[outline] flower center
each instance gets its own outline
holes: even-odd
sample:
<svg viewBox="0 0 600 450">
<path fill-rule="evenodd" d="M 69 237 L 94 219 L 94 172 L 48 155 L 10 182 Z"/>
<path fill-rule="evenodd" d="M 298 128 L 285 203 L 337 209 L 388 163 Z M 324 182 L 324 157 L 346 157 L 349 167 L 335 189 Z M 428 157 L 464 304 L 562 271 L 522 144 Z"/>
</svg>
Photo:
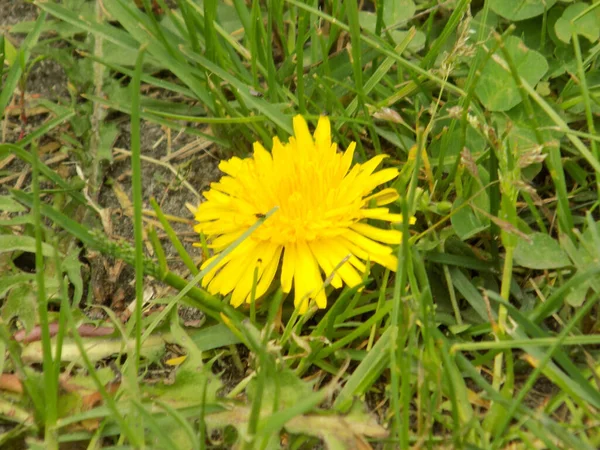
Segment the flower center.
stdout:
<svg viewBox="0 0 600 450">
<path fill-rule="evenodd" d="M 271 187 L 278 187 L 274 195 L 264 198 L 269 201 L 261 205 L 260 199 L 255 203 L 259 210 L 269 210 L 276 206 L 280 207 L 253 235 L 255 239 L 272 242 L 282 245 L 289 242 L 308 241 L 333 237 L 343 233 L 344 229 L 357 220 L 361 202 L 353 202 L 349 199 L 344 197 L 340 179 L 325 171 L 319 169 L 312 164 L 293 173 L 281 174 L 281 177 L 272 177 L 265 187 L 265 191 L 269 191 Z"/>
</svg>

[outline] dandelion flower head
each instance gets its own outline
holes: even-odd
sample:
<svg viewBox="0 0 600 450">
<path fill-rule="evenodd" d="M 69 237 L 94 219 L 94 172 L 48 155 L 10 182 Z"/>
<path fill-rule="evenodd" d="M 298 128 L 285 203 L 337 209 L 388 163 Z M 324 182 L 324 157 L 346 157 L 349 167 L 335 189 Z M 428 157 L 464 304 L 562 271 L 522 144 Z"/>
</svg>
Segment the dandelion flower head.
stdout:
<svg viewBox="0 0 600 450">
<path fill-rule="evenodd" d="M 294 289 L 294 304 L 301 314 L 305 312 L 312 300 L 321 309 L 328 304 L 324 287 L 326 281 L 337 289 L 346 284 L 351 287 L 361 284 L 368 260 L 396 271 L 397 260 L 390 245 L 401 244 L 402 233 L 397 230 L 381 228 L 365 221 L 402 222 L 402 215 L 392 213 L 384 206 L 396 200 L 399 194 L 392 187 L 373 193 L 375 188 L 394 179 L 398 174 L 398 168 L 376 170 L 387 155 L 378 155 L 361 164 L 352 164 L 356 143 L 352 142 L 344 152 L 338 151 L 337 144 L 332 143 L 329 118 L 322 116 L 312 136 L 303 117 L 298 115 L 293 120 L 294 135 L 284 144 L 276 136 L 270 153 L 259 142 L 255 142 L 253 156 L 243 159 L 236 157 L 221 162 L 219 166 L 224 175 L 204 193 L 205 201 L 192 211 L 198 223 L 193 229 L 205 235 L 214 255 L 202 264 L 203 269 L 262 217 L 274 208 L 279 207 L 263 224 L 213 268 L 202 280 L 202 284 L 211 294 L 232 295 L 231 304 L 236 307 L 251 300 L 253 287 L 256 300 L 265 294 L 279 270 L 282 290 L 287 293 Z"/>
</svg>

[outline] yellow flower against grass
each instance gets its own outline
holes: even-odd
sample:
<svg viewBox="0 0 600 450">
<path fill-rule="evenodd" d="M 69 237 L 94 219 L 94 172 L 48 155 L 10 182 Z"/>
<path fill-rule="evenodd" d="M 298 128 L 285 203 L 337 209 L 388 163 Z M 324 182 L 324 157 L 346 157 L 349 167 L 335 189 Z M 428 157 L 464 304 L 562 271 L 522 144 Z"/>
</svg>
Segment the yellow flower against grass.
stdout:
<svg viewBox="0 0 600 450">
<path fill-rule="evenodd" d="M 346 285 L 353 287 L 361 283 L 367 260 L 396 271 L 397 259 L 390 245 L 401 244 L 402 232 L 395 230 L 380 228 L 365 221 L 402 222 L 402 216 L 391 212 L 385 206 L 399 198 L 396 190 L 389 188 L 373 193 L 373 189 L 397 177 L 398 168 L 376 169 L 387 155 L 379 155 L 362 164 L 352 164 L 355 147 L 354 141 L 343 153 L 338 151 L 337 144 L 332 143 L 330 123 L 327 117 L 320 118 L 313 137 L 305 120 L 299 115 L 293 119 L 294 137 L 284 144 L 276 136 L 270 153 L 257 141 L 252 157 L 242 159 L 235 157 L 221 162 L 219 167 L 225 175 L 204 194 L 206 200 L 193 211 L 198 222 L 194 230 L 205 235 L 214 255 L 202 264 L 203 269 L 260 218 L 274 208 L 279 207 L 254 233 L 216 265 L 201 281 L 211 294 L 232 295 L 231 302 L 234 307 L 250 302 L 253 285 L 256 281 L 255 298 L 261 298 L 272 283 L 280 267 L 280 280 L 283 291 L 287 293 L 294 289 L 294 302 L 300 313 L 305 313 L 312 299 L 320 309 L 326 307 L 325 279 L 336 289 Z"/>
</svg>

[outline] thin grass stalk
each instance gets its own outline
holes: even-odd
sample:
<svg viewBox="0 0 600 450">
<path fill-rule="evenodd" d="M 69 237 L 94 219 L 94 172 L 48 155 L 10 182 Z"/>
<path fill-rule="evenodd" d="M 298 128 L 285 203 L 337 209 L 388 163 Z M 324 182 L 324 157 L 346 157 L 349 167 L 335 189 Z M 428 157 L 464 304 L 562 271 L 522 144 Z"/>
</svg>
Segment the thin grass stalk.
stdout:
<svg viewBox="0 0 600 450">
<path fill-rule="evenodd" d="M 418 148 L 412 175 L 409 186 L 408 195 L 401 202 L 402 214 L 405 219 L 402 224 L 402 243 L 398 248 L 398 266 L 394 285 L 390 326 L 393 330 L 391 339 L 390 352 L 391 392 L 391 404 L 395 413 L 392 419 L 395 431 L 399 438 L 400 448 L 407 448 L 409 444 L 409 418 L 410 410 L 409 406 L 410 382 L 411 377 L 410 362 L 404 347 L 407 338 L 408 328 L 408 306 L 402 299 L 405 293 L 406 283 L 408 276 L 408 266 L 411 257 L 409 237 L 409 222 L 410 212 L 414 204 L 419 171 L 421 166 L 423 141 L 417 143 Z M 418 139 L 422 138 L 422 133 L 418 134 Z"/>
<path fill-rule="evenodd" d="M 466 96 L 460 98 L 459 103 L 462 109 L 460 122 L 461 128 L 461 141 L 460 146 L 461 150 L 465 146 L 466 140 L 467 127 L 469 126 L 468 115 L 471 108 L 471 103 L 475 95 L 475 88 L 477 85 L 483 69 L 489 60 L 496 52 L 500 45 L 500 42 L 496 41 L 489 51 L 485 53 L 484 46 L 479 46 L 473 62 L 470 67 L 465 86 L 466 92 Z M 440 149 L 440 154 L 438 158 L 440 162 L 436 171 L 436 179 L 441 179 L 444 166 L 444 159 L 449 137 L 454 130 L 456 122 L 454 120 L 450 125 L 448 132 L 444 135 Z M 452 181 L 460 163 L 460 158 L 456 158 L 456 160 L 450 171 L 446 180 L 440 187 L 441 191 L 445 190 Z M 482 13 L 481 20 L 485 25 L 489 12 L 489 1 L 486 1 Z M 512 34 L 515 28 L 514 24 L 510 24 L 502 35 L 502 39 Z M 482 25 L 477 36 L 477 42 L 484 42 L 484 36 L 485 26 Z"/>
<path fill-rule="evenodd" d="M 176 28 L 179 35 L 185 38 L 187 30 L 184 24 L 176 14 L 174 14 L 172 6 L 166 3 L 165 0 L 154 0 L 155 2 Z"/>
<path fill-rule="evenodd" d="M 267 367 L 261 364 L 261 367 L 256 371 L 257 375 L 255 378 L 254 392 L 250 415 L 248 421 L 247 431 L 249 439 L 244 442 L 243 449 L 252 450 L 256 441 L 256 437 L 260 416 L 264 390 L 267 382 Z"/>
<path fill-rule="evenodd" d="M 39 15 L 32 30 L 26 37 L 19 50 L 18 55 L 14 63 L 9 70 L 0 92 L 0 119 L 4 119 L 6 107 L 13 96 L 18 83 L 22 76 L 31 53 L 31 50 L 38 40 L 46 20 L 47 14 L 44 10 Z"/>
<path fill-rule="evenodd" d="M 189 254 L 185 249 L 176 233 L 171 226 L 155 199 L 151 197 L 150 203 L 156 214 L 164 230 L 179 256 L 190 272 L 195 277 L 199 272 L 198 268 Z"/>
<path fill-rule="evenodd" d="M 186 0 L 176 0 L 183 19 L 185 24 L 188 36 L 188 42 L 190 42 L 193 52 L 200 53 L 201 49 L 197 31 L 196 28 L 194 19 L 192 16 L 192 12 L 188 8 L 188 4 Z"/>
<path fill-rule="evenodd" d="M 458 4 L 456 4 L 441 33 L 436 39 L 426 55 L 422 60 L 420 64 L 420 68 L 429 69 L 434 62 L 444 46 L 448 38 L 453 35 L 456 28 L 462 19 L 465 12 L 470 5 L 471 0 L 460 0 Z M 490 3 L 487 0 L 486 3 Z"/>
<path fill-rule="evenodd" d="M 253 87 L 257 90 L 260 89 L 260 85 L 258 75 L 259 70 L 257 65 L 262 64 L 260 48 L 259 44 L 260 40 L 258 29 L 258 22 L 262 20 L 261 15 L 260 6 L 258 0 L 252 0 L 252 3 L 250 15 L 251 19 L 250 24 L 250 28 L 246 30 L 251 54 L 251 70 L 253 83 Z"/>
<path fill-rule="evenodd" d="M 50 120 L 26 135 L 24 138 L 16 142 L 19 147 L 24 148 L 31 143 L 36 140 L 50 133 L 49 132 L 70 119 L 77 114 L 72 110 L 63 113 Z"/>
<path fill-rule="evenodd" d="M 56 347 L 54 359 L 54 377 L 57 388 L 60 382 L 60 378 L 62 354 L 62 349 L 65 335 L 67 334 L 68 328 L 68 319 L 66 311 L 77 305 L 72 306 L 69 300 L 69 296 L 67 295 L 61 289 L 60 294 L 60 298 L 59 327 L 55 342 Z M 55 239 L 54 247 L 58 249 L 58 244 Z M 61 274 L 62 272 L 57 270 L 57 274 Z"/>
<path fill-rule="evenodd" d="M 593 298 L 588 300 L 582 307 L 578 309 L 572 319 L 566 324 L 557 337 L 544 339 L 550 345 L 543 358 L 538 361 L 533 371 L 529 376 L 525 384 L 520 388 L 519 393 L 512 402 L 510 407 L 506 413 L 502 416 L 501 421 L 496 429 L 497 436 L 492 445 L 497 448 L 499 444 L 499 437 L 504 435 L 507 428 L 518 409 L 523 403 L 527 395 L 535 383 L 546 366 L 551 360 L 557 350 L 569 339 L 568 335 L 573 329 L 591 310 L 596 305 L 600 299 L 600 295 L 596 294 Z M 575 342 L 579 345 L 585 340 L 577 339 Z M 581 338 L 585 336 L 572 336 L 575 338 Z"/>
<path fill-rule="evenodd" d="M 273 42 L 276 37 L 274 31 L 274 25 L 276 21 L 275 16 L 280 12 L 278 7 L 281 3 L 281 0 L 267 0 L 267 28 L 261 27 L 266 49 L 266 58 L 265 63 L 267 71 L 267 84 L 269 88 L 267 93 L 270 103 L 277 103 L 279 100 L 279 82 L 277 78 L 277 68 L 275 67 Z"/>
<path fill-rule="evenodd" d="M 468 351 L 499 350 L 510 348 L 518 348 L 527 349 L 527 347 L 553 347 L 558 337 L 545 337 L 535 338 L 516 339 L 500 341 L 466 342 L 454 343 L 449 350 L 453 353 L 460 351 L 464 352 Z M 578 335 L 568 336 L 563 339 L 560 345 L 565 346 L 600 345 L 600 335 L 596 334 L 590 335 Z"/>
<path fill-rule="evenodd" d="M 205 56 L 211 61 L 217 63 L 217 47 L 219 46 L 215 29 L 215 24 L 217 20 L 217 8 L 218 4 L 216 0 L 206 0 L 203 2 L 204 10 L 204 26 L 205 48 Z"/>
<path fill-rule="evenodd" d="M 169 54 L 173 58 L 181 60 L 181 58 L 178 53 L 177 49 L 173 47 L 170 39 L 166 36 L 164 32 L 164 28 L 159 23 L 154 13 L 153 6 L 151 0 L 141 0 L 147 17 L 154 32 L 151 36 L 157 40 L 160 44 Z M 124 0 L 116 0 L 121 2 Z"/>
<path fill-rule="evenodd" d="M 376 310 L 377 311 L 381 309 L 385 303 L 386 299 L 385 300 L 386 289 L 388 285 L 390 270 L 386 269 L 384 273 L 383 277 L 379 286 L 380 292 L 378 298 Z M 375 338 L 381 326 L 381 323 L 375 323 L 371 329 L 367 346 L 367 351 L 371 350 L 374 344 Z"/>
<path fill-rule="evenodd" d="M 577 65 L 577 71 L 580 90 L 585 110 L 586 120 L 589 132 L 591 135 L 595 135 L 596 133 L 592 108 L 590 97 L 590 92 L 588 87 L 578 35 L 574 23 L 576 18 L 571 21 L 573 46 Z M 590 144 L 591 146 L 591 152 L 596 159 L 596 160 L 600 161 L 600 155 L 596 141 L 592 140 Z M 595 174 L 597 191 L 600 191 L 600 173 L 596 172 Z"/>
<path fill-rule="evenodd" d="M 497 217 L 499 213 L 501 199 L 499 178 L 498 162 L 498 158 L 495 151 L 490 151 L 488 159 L 488 171 L 490 179 L 490 185 L 488 189 L 489 205 L 489 213 L 491 217 Z M 490 229 L 491 233 L 490 246 L 491 259 L 497 269 L 500 270 L 500 257 L 497 238 L 500 233 L 500 227 L 492 220 L 490 220 Z"/>
<path fill-rule="evenodd" d="M 133 361 L 128 372 L 128 389 L 133 399 L 139 398 L 140 391 L 137 379 L 140 368 L 142 341 L 142 316 L 144 281 L 143 226 L 142 209 L 143 205 L 142 188 L 141 145 L 140 116 L 140 87 L 143 62 L 146 49 L 142 47 L 138 53 L 134 75 L 131 84 L 132 105 L 131 110 L 131 157 L 134 237 L 135 243 L 134 265 L 135 273 L 135 306 L 133 318 L 134 322 L 135 346 L 135 351 L 133 355 Z M 135 409 L 131 413 L 132 427 L 137 435 L 137 440 L 143 441 L 144 432 L 143 415 L 134 413 Z"/>
<path fill-rule="evenodd" d="M 515 64 L 510 54 L 503 43 L 502 37 L 496 35 L 496 39 L 500 42 L 500 49 L 522 99 L 524 107 L 533 130 L 538 144 L 545 147 L 549 147 L 548 153 L 549 157 L 546 160 L 556 188 L 559 208 L 558 209 L 558 220 L 561 226 L 561 232 L 565 233 L 571 240 L 575 239 L 573 232 L 573 220 L 569 203 L 565 177 L 560 152 L 560 148 L 556 145 L 547 146 L 543 139 L 535 113 L 523 80 L 519 74 Z"/>
<path fill-rule="evenodd" d="M 359 109 L 362 109 L 364 104 L 364 95 L 363 74 L 362 61 L 361 38 L 361 33 L 359 19 L 359 14 L 357 0 L 350 0 L 346 2 L 346 11 L 349 24 L 349 29 L 351 41 L 351 60 L 354 77 L 354 85 L 359 103 Z M 360 140 L 358 140 L 357 145 L 360 145 Z"/>
<path fill-rule="evenodd" d="M 43 234 L 43 224 L 40 210 L 41 198 L 38 162 L 39 154 L 38 146 L 34 143 L 32 147 L 33 156 L 32 161 L 32 178 L 33 206 L 32 213 L 34 220 L 35 246 L 35 260 L 38 314 L 40 322 L 43 354 L 44 392 L 45 407 L 43 416 L 45 432 L 44 441 L 49 450 L 58 449 L 58 438 L 55 427 L 58 414 L 57 410 L 58 380 L 55 376 L 54 363 L 52 356 L 51 336 L 49 331 L 48 302 L 45 286 L 45 262 L 42 250 Z"/>
<path fill-rule="evenodd" d="M 145 406 L 141 401 L 134 397 L 129 401 L 137 413 L 131 411 L 131 415 L 148 424 L 149 435 L 154 437 L 153 441 L 160 445 L 159 448 L 174 450 L 183 450 L 171 437 L 170 433 L 165 433 L 160 424 L 153 415 L 148 412 Z"/>
<path fill-rule="evenodd" d="M 306 107 L 305 89 L 304 70 L 304 43 L 306 38 L 307 18 L 309 12 L 299 9 L 297 10 L 298 17 L 298 22 L 296 40 L 296 47 L 295 51 L 296 55 L 296 92 L 298 108 L 299 113 L 304 115 L 307 112 Z"/>
<path fill-rule="evenodd" d="M 104 403 L 112 415 L 111 417 L 116 421 L 119 426 L 121 431 L 131 444 L 137 448 L 143 448 L 143 438 L 140 440 L 138 435 L 133 432 L 128 423 L 121 414 L 118 406 L 113 396 L 109 394 L 97 373 L 94 365 L 89 358 L 86 352 L 85 345 L 78 331 L 78 325 L 74 318 L 71 308 L 64 308 L 68 328 L 75 343 L 78 349 L 85 368 L 102 398 Z M 62 277 L 58 278 L 60 292 L 63 297 L 68 298 L 68 293 L 67 288 Z M 55 251 L 55 255 L 54 259 L 57 271 L 57 273 L 62 273 L 61 266 L 61 260 L 58 251 Z"/>
<path fill-rule="evenodd" d="M 458 367 L 466 374 L 481 388 L 487 393 L 491 400 L 506 406 L 510 406 L 510 400 L 505 398 L 491 386 L 487 382 L 483 376 L 479 372 L 477 368 L 463 355 L 459 353 L 455 357 Z M 534 435 L 550 448 L 554 448 L 558 450 L 557 446 L 553 444 L 552 440 L 548 434 L 547 430 L 539 430 L 540 420 L 527 420 L 526 425 Z M 566 448 L 590 448 L 586 446 L 580 447 L 581 441 L 573 437 L 573 439 L 568 439 L 569 445 L 574 445 L 574 441 L 579 443 L 572 447 L 567 446 Z M 526 416 L 535 417 L 534 413 L 529 411 L 525 406 L 518 407 L 520 413 Z M 438 337 L 444 336 L 437 330 Z"/>
</svg>

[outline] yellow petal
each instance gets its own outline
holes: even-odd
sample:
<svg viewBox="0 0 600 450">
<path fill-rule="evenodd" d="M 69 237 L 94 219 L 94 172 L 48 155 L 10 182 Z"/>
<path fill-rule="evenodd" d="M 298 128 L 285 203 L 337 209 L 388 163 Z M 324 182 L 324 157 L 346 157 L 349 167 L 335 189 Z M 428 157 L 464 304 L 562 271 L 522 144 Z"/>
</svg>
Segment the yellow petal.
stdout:
<svg viewBox="0 0 600 450">
<path fill-rule="evenodd" d="M 363 184 L 363 188 L 364 192 L 370 192 L 376 187 L 382 184 L 392 180 L 398 176 L 399 172 L 397 168 L 388 168 L 379 171 L 373 174 L 369 177 L 368 181 Z"/>
<path fill-rule="evenodd" d="M 402 241 L 402 234 L 400 231 L 396 230 L 383 229 L 372 226 L 368 224 L 358 222 L 349 227 L 358 233 L 369 238 L 383 243 L 390 244 L 400 244 Z"/>
<path fill-rule="evenodd" d="M 297 147 L 298 153 L 306 155 L 314 155 L 314 142 L 309 130 L 308 126 L 304 118 L 300 115 L 296 115 L 293 119 L 293 123 L 294 135 Z M 289 140 L 292 142 L 292 139 Z"/>
<path fill-rule="evenodd" d="M 239 230 L 239 231 L 232 233 L 225 234 L 216 238 L 214 238 L 208 246 L 210 248 L 216 251 L 221 251 L 225 249 L 230 245 L 243 234 L 246 230 Z"/>
<path fill-rule="evenodd" d="M 347 149 L 343 154 L 339 172 L 341 177 L 345 176 L 350 168 L 353 161 L 354 153 L 356 146 L 356 142 L 351 142 Z"/>
<path fill-rule="evenodd" d="M 397 269 L 398 262 L 397 258 L 394 254 L 387 255 L 371 255 L 371 261 L 381 265 L 395 272 Z"/>
<path fill-rule="evenodd" d="M 251 293 L 256 273 L 256 279 L 257 287 L 256 298 L 259 298 L 262 293 L 258 294 L 258 285 L 268 264 L 270 263 L 279 246 L 266 242 L 262 242 L 250 250 L 251 257 L 245 263 L 246 267 L 243 269 L 244 273 L 235 286 L 231 300 L 231 304 L 236 307 L 243 303 L 244 301 L 249 302 L 251 298 Z"/>
<path fill-rule="evenodd" d="M 319 241 L 311 241 L 309 245 L 312 252 L 323 271 L 333 287 L 338 288 L 342 288 L 342 280 L 335 270 L 335 273 L 334 271 L 336 264 L 333 263 L 328 246 L 328 243 L 322 243 Z"/>
<path fill-rule="evenodd" d="M 215 267 L 204 276 L 202 280 L 202 286 L 206 287 L 208 284 L 218 272 L 219 270 L 227 264 L 233 259 L 237 258 L 237 253 L 238 249 L 244 245 L 243 243 L 230 253 L 226 255 L 217 263 Z M 202 263 L 200 267 L 201 270 L 205 270 L 210 264 L 220 256 L 220 254 L 216 254 L 209 258 Z M 219 291 L 211 291 L 211 293 L 216 293 Z"/>
<path fill-rule="evenodd" d="M 361 216 L 365 218 L 376 219 L 382 220 L 384 219 L 379 219 L 380 217 L 387 216 L 391 213 L 389 213 L 389 208 L 385 208 L 381 207 L 383 208 L 375 208 L 361 209 Z"/>
<path fill-rule="evenodd" d="M 221 266 L 227 262 L 222 260 L 217 266 L 210 271 L 203 277 L 201 281 L 201 285 L 206 288 L 218 271 Z M 202 270 L 205 268 L 218 257 L 218 254 L 209 258 L 203 262 L 200 268 Z M 212 292 L 209 290 L 212 294 L 215 294 L 219 291 Z"/>
<path fill-rule="evenodd" d="M 255 259 L 253 254 L 245 254 L 237 257 L 228 262 L 215 276 L 209 285 L 209 289 L 212 293 L 216 291 L 222 295 L 227 295 L 237 287 L 242 277 L 246 273 L 248 266 L 252 265 L 254 268 Z"/>
<path fill-rule="evenodd" d="M 211 189 L 203 194 L 207 201 L 208 202 L 212 202 L 217 205 L 221 206 L 230 204 L 231 196 L 227 195 L 216 190 Z M 199 209 L 201 209 L 202 205 L 209 203 L 204 203 L 200 205 Z"/>
<path fill-rule="evenodd" d="M 397 257 L 393 254 L 388 254 L 384 255 L 378 254 L 368 253 L 364 250 L 352 242 L 342 237 L 339 238 L 350 251 L 357 256 L 362 259 L 366 261 L 370 261 L 381 265 L 395 272 L 397 268 Z"/>
<path fill-rule="evenodd" d="M 348 286 L 353 287 L 362 282 L 362 276 L 353 268 L 355 267 L 364 272 L 365 266 L 358 260 L 353 252 L 339 239 L 333 239 L 327 242 L 330 253 L 335 262 L 336 272 Z M 339 264 L 345 260 L 347 261 L 342 264 Z"/>
<path fill-rule="evenodd" d="M 239 232 L 241 230 L 245 231 L 249 227 L 245 224 L 248 222 L 239 224 L 235 223 L 228 223 L 224 221 L 215 221 L 201 224 L 201 231 L 207 235 L 217 234 L 226 234 Z"/>
<path fill-rule="evenodd" d="M 399 198 L 399 194 L 396 189 L 392 188 L 389 188 L 378 191 L 377 193 L 364 198 L 365 205 L 368 205 L 373 200 L 377 206 L 383 206 L 391 203 L 395 201 Z"/>
<path fill-rule="evenodd" d="M 291 243 L 285 246 L 283 258 L 283 262 L 281 274 L 281 284 L 283 292 L 287 293 L 290 292 L 294 275 L 295 268 L 297 264 L 296 259 L 297 259 L 296 252 L 296 243 Z"/>
<path fill-rule="evenodd" d="M 187 358 L 187 355 L 184 355 L 182 356 L 171 358 L 165 361 L 166 364 L 170 366 L 178 366 L 182 364 Z"/>
<path fill-rule="evenodd" d="M 275 246 L 277 247 L 275 251 L 270 260 L 265 259 L 264 266 L 264 270 L 256 288 L 256 299 L 260 298 L 267 291 L 273 280 L 278 269 L 282 251 L 283 247 L 279 246 Z M 251 299 L 249 295 L 245 301 L 249 303 Z"/>
<path fill-rule="evenodd" d="M 237 307 L 244 303 L 245 299 L 251 295 L 252 284 L 254 280 L 254 276 L 256 271 L 259 264 L 254 258 L 251 263 L 246 265 L 243 269 L 243 273 L 242 275 L 235 285 L 232 296 L 230 302 L 232 306 Z"/>
<path fill-rule="evenodd" d="M 348 230 L 343 236 L 347 239 L 366 251 L 367 253 L 372 254 L 378 254 L 382 255 L 391 253 L 392 249 L 389 247 L 378 243 L 352 230 Z"/>
<path fill-rule="evenodd" d="M 281 161 L 281 160 L 286 158 L 286 153 L 284 145 L 281 142 L 277 136 L 276 136 L 274 137 L 273 138 L 273 144 L 271 152 L 274 162 L 277 161 Z"/>
<path fill-rule="evenodd" d="M 323 152 L 331 150 L 331 130 L 329 118 L 327 116 L 322 115 L 319 119 L 314 135 L 315 141 L 317 146 L 319 150 Z"/>
<path fill-rule="evenodd" d="M 221 161 L 219 165 L 219 169 L 223 172 L 234 177 L 238 174 L 243 165 L 242 160 L 238 157 L 233 157 L 228 160 Z"/>
<path fill-rule="evenodd" d="M 222 282 L 227 282 L 227 277 L 218 281 L 213 286 L 212 282 L 214 278 L 221 274 L 222 269 L 231 262 L 239 262 L 240 259 L 244 259 L 248 254 L 252 254 L 251 250 L 252 250 L 255 244 L 251 239 L 246 239 L 231 252 L 223 257 L 223 259 L 203 278 L 202 283 L 203 286 L 208 286 L 211 293 L 218 293 L 220 290 L 220 286 Z M 216 254 L 201 264 L 201 270 L 205 269 L 216 259 L 220 256 L 220 254 Z M 230 270 L 234 269 L 233 266 Z"/>
<path fill-rule="evenodd" d="M 196 210 L 195 217 L 196 220 L 202 222 L 213 220 L 221 218 L 225 210 L 221 207 L 207 202 L 200 204 Z"/>
<path fill-rule="evenodd" d="M 402 214 L 398 214 L 390 213 L 388 208 L 372 208 L 368 209 L 361 209 L 361 217 L 365 218 L 388 221 L 394 223 L 403 223 L 403 218 Z M 409 220 L 409 224 L 413 224 L 416 222 L 416 218 L 412 215 Z"/>
<path fill-rule="evenodd" d="M 323 286 L 323 281 L 320 274 L 316 260 L 306 243 L 301 241 L 297 245 L 297 262 L 294 274 L 295 298 L 294 303 L 301 313 L 306 312 L 310 300 L 314 299 L 319 308 L 325 308 L 327 302 Z"/>
<path fill-rule="evenodd" d="M 267 172 L 272 168 L 272 157 L 270 153 L 266 151 L 266 150 L 258 141 L 253 144 L 254 152 L 253 156 L 256 162 L 257 167 L 260 167 L 260 170 Z"/>
<path fill-rule="evenodd" d="M 372 158 L 366 162 L 362 164 L 361 165 L 361 173 L 368 175 L 370 175 L 384 159 L 388 157 L 388 155 L 382 154 L 381 154 Z"/>
</svg>

